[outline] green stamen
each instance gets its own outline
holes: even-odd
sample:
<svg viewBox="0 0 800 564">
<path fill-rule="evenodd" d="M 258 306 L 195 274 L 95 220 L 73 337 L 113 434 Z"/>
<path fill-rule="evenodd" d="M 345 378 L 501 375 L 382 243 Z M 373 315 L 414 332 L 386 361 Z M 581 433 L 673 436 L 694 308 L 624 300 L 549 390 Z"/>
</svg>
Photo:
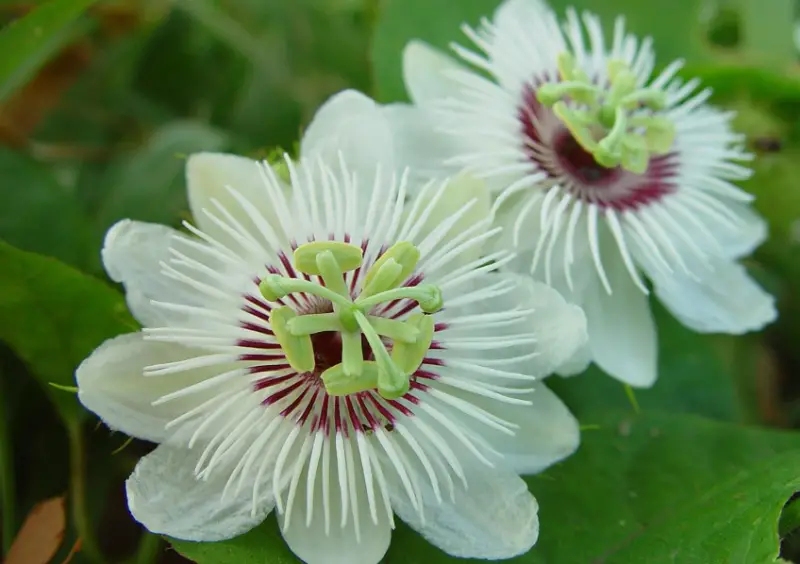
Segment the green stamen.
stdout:
<svg viewBox="0 0 800 564">
<path fill-rule="evenodd" d="M 578 66 L 574 56 L 569 53 L 562 53 L 557 60 L 562 82 L 543 84 L 537 91 L 537 98 L 542 104 L 552 107 L 555 114 L 564 124 L 581 147 L 594 156 L 596 162 L 607 169 L 620 166 L 637 174 L 646 171 L 651 156 L 663 154 L 669 151 L 675 138 L 675 125 L 666 116 L 658 115 L 634 116 L 630 112 L 638 111 L 641 106 L 654 112 L 663 110 L 667 104 L 666 94 L 660 90 L 638 87 L 636 76 L 627 63 L 616 60 L 608 62 L 609 88 L 602 88 L 592 82 Z M 586 107 L 574 108 L 567 105 L 565 98 Z"/>
<path fill-rule="evenodd" d="M 418 369 L 424 359 L 433 339 L 435 325 L 432 315 L 412 314 L 406 323 L 415 327 L 418 332 L 418 337 L 413 343 L 399 342 L 395 341 L 392 353 L 392 358 L 406 375 L 410 376 Z"/>
<path fill-rule="evenodd" d="M 294 266 L 299 272 L 320 277 L 323 283 L 273 274 L 265 276 L 259 286 L 262 295 L 272 303 L 294 293 L 310 294 L 331 301 L 334 312 L 328 313 L 299 315 L 286 305 L 272 310 L 270 320 L 275 338 L 281 346 L 290 365 L 299 372 L 311 372 L 316 364 L 311 335 L 330 331 L 339 332 L 342 344 L 342 362 L 324 371 L 321 378 L 329 394 L 336 396 L 376 389 L 381 396 L 391 400 L 401 397 L 410 389 L 410 378 L 420 365 L 430 347 L 435 329 L 432 316 L 417 313 L 402 321 L 367 314 L 380 303 L 402 299 L 415 300 L 423 312 L 434 313 L 443 307 L 442 292 L 434 285 L 401 286 L 415 269 L 420 257 L 419 250 L 411 243 L 401 242 L 390 247 L 366 272 L 361 294 L 353 301 L 344 274 L 363 266 L 363 253 L 360 247 L 342 242 L 320 241 L 300 245 L 294 252 Z M 375 360 L 364 361 L 362 347 L 362 335 L 366 338 Z M 392 340 L 392 353 L 388 351 L 384 339 Z"/>
<path fill-rule="evenodd" d="M 364 361 L 361 373 L 356 375 L 349 375 L 345 373 L 343 363 L 338 364 L 326 370 L 322 373 L 321 378 L 328 394 L 335 396 L 344 396 L 361 392 L 367 390 L 377 388 L 378 384 L 379 367 L 375 361 Z"/>
<path fill-rule="evenodd" d="M 315 364 L 315 359 L 312 342 L 309 335 L 294 336 L 287 326 L 289 321 L 297 317 L 296 313 L 290 307 L 284 306 L 272 310 L 270 317 L 270 322 L 275 338 L 281 346 L 291 367 L 300 373 L 313 371 Z"/>
<path fill-rule="evenodd" d="M 427 313 L 434 313 L 442 308 L 443 302 L 441 292 L 438 287 L 428 284 L 421 284 L 416 286 L 401 287 L 385 291 L 366 298 L 359 297 L 356 301 L 356 305 L 363 309 L 368 309 L 383 302 L 401 299 L 410 299 L 418 302 L 421 309 Z"/>
</svg>

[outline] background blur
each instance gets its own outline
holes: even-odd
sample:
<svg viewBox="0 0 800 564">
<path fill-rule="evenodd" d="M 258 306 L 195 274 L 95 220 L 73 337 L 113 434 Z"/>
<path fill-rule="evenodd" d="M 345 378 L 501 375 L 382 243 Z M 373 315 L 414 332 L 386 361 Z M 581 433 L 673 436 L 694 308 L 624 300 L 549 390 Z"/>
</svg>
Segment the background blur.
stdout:
<svg viewBox="0 0 800 564">
<path fill-rule="evenodd" d="M 36 60 L 0 88 L 0 238 L 18 248 L 54 257 L 86 273 L 105 279 L 98 256 L 105 230 L 122 217 L 176 225 L 187 213 L 183 172 L 184 156 L 200 150 L 227 151 L 263 158 L 276 147 L 290 149 L 315 110 L 331 94 L 348 86 L 391 101 L 399 79 L 399 65 L 383 66 L 381 53 L 392 44 L 392 17 L 380 15 L 402 11 L 403 0 L 123 0 L 98 2 L 87 13 L 39 47 Z M 759 156 L 756 178 L 744 187 L 758 194 L 757 207 L 771 220 L 772 238 L 749 263 L 755 275 L 779 297 L 782 319 L 763 334 L 738 339 L 702 337 L 703 354 L 684 332 L 662 354 L 679 362 L 674 380 L 684 385 L 714 370 L 713 382 L 693 393 L 724 412 L 730 397 L 739 421 L 781 427 L 800 427 L 800 78 L 797 50 L 790 34 L 796 6 L 783 0 L 755 2 L 662 1 L 658 9 L 641 0 L 597 0 L 604 9 L 627 13 L 634 31 L 653 34 L 670 56 L 687 56 L 691 68 L 715 87 L 718 103 L 740 110 L 739 127 L 748 134 L 749 147 Z M 52 562 L 63 562 L 81 530 L 83 548 L 71 562 L 119 562 L 141 564 L 185 561 L 153 536 L 144 536 L 126 512 L 122 482 L 148 446 L 111 433 L 86 414 L 78 416 L 58 403 L 70 392 L 48 389 L 12 337 L 22 330 L 38 337 L 41 354 L 58 371 L 81 360 L 62 350 L 61 336 L 37 332 L 36 315 L 66 316 L 62 328 L 94 303 L 76 298 L 73 313 L 54 311 L 45 294 L 25 312 L 0 309 L 0 457 L 3 546 L 7 551 L 26 515 L 37 502 L 70 492 L 65 524 L 59 521 L 57 503 L 50 519 L 41 521 L 38 539 L 61 547 Z M 652 29 L 642 28 L 646 10 L 664 10 L 665 6 L 691 24 L 691 34 L 667 18 Z M 0 0 L 0 23 L 5 24 L 29 12 L 38 2 Z M 628 403 L 609 378 L 598 385 L 624 407 Z M 0 74 L 17 62 L 10 51 L 0 52 Z M 781 7 L 762 22 L 759 6 L 773 2 Z M 378 20 L 386 34 L 373 46 L 373 30 Z M 797 538 L 785 538 L 785 557 L 791 558 Z M 650 391 L 636 394 L 646 407 Z M 668 319 L 665 331 L 681 331 Z M 16 291 L 3 286 L 0 270 L 0 292 Z M 375 74 L 371 54 L 378 53 Z M 130 323 L 122 310 L 119 323 Z M 726 388 L 714 387 L 721 377 Z"/>
</svg>

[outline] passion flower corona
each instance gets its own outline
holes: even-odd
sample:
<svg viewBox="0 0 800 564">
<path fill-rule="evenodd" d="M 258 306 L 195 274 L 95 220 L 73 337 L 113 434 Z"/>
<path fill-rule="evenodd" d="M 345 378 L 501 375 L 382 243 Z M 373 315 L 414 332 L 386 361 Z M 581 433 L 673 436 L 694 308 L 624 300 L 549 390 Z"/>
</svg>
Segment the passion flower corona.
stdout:
<svg viewBox="0 0 800 564">
<path fill-rule="evenodd" d="M 550 288 L 526 278 L 495 272 L 512 255 L 480 250 L 498 228 L 490 228 L 489 201 L 476 182 L 464 176 L 449 182 L 430 182 L 408 203 L 408 175 L 395 175 L 390 131 L 381 108 L 352 90 L 336 96 L 320 110 L 302 140 L 300 157 L 273 166 L 230 155 L 197 154 L 187 162 L 188 195 L 196 223 L 182 233 L 156 225 L 124 221 L 110 228 L 102 255 L 110 277 L 125 285 L 129 306 L 145 329 L 103 343 L 77 370 L 80 401 L 114 429 L 161 444 L 139 462 L 126 484 L 131 514 L 152 532 L 194 541 L 217 541 L 247 532 L 275 509 L 283 537 L 297 556 L 309 564 L 378 564 L 388 548 L 395 514 L 451 555 L 480 558 L 506 558 L 526 551 L 537 541 L 538 505 L 519 474 L 536 472 L 572 453 L 578 442 L 578 424 L 561 402 L 538 379 L 571 358 L 586 340 L 584 315 Z"/>
<path fill-rule="evenodd" d="M 507 266 L 546 282 L 585 310 L 589 328 L 591 357 L 608 373 L 634 386 L 650 386 L 656 379 L 656 334 L 648 303 L 648 277 L 658 297 L 677 318 L 696 331 L 738 333 L 759 329 L 776 317 L 774 303 L 737 262 L 764 240 L 766 225 L 748 206 L 753 197 L 731 183 L 748 177 L 751 171 L 740 163 L 751 158 L 741 147 L 742 137 L 731 130 L 732 115 L 707 105 L 710 90 L 698 90 L 699 81 L 675 78 L 683 61 L 674 61 L 653 78 L 655 59 L 650 38 L 640 41 L 626 31 L 623 18 L 616 19 L 608 47 L 598 16 L 568 10 L 564 23 L 541 0 L 505 0 L 490 21 L 485 19 L 477 29 L 464 25 L 463 30 L 476 49 L 453 45 L 459 62 L 416 40 L 407 46 L 404 56 L 405 82 L 415 107 L 394 106 L 389 109 L 404 142 L 399 143 L 402 161 L 410 164 L 423 176 L 465 170 L 485 180 L 497 195 L 497 223 L 506 227 L 500 246 L 517 248 L 520 258 Z"/>
</svg>

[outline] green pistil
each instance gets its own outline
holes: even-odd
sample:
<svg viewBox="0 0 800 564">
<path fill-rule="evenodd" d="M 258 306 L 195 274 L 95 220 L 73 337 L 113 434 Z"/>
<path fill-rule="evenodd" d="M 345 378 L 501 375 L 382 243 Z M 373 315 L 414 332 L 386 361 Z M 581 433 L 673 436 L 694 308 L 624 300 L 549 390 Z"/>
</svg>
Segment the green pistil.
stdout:
<svg viewBox="0 0 800 564">
<path fill-rule="evenodd" d="M 663 115 L 634 115 L 642 106 L 654 112 L 663 110 L 667 104 L 666 94 L 660 90 L 636 87 L 637 78 L 626 62 L 611 60 L 608 64 L 609 88 L 598 86 L 579 68 L 573 54 L 563 53 L 559 56 L 558 67 L 563 81 L 541 85 L 536 96 L 542 104 L 552 107 L 555 114 L 565 125 L 578 143 L 593 156 L 598 164 L 607 168 L 619 166 L 634 173 L 640 174 L 646 171 L 650 157 L 668 152 L 675 138 L 675 125 Z M 571 107 L 564 101 L 568 99 L 585 107 L 579 108 Z"/>
<path fill-rule="evenodd" d="M 376 388 L 383 398 L 392 399 L 402 397 L 410 387 L 409 377 L 418 369 L 431 345 L 435 324 L 430 314 L 442 308 L 442 294 L 438 287 L 428 284 L 406 287 L 401 285 L 415 269 L 420 257 L 418 249 L 411 243 L 401 242 L 392 246 L 374 263 L 365 276 L 362 293 L 353 301 L 343 275 L 363 265 L 363 255 L 361 247 L 345 243 L 320 241 L 301 245 L 294 253 L 294 267 L 303 274 L 321 276 L 324 286 L 307 280 L 274 275 L 265 276 L 260 285 L 261 294 L 269 301 L 277 301 L 292 293 L 312 294 L 331 301 L 333 313 L 297 315 L 295 311 L 285 306 L 273 309 L 270 318 L 275 338 L 281 346 L 291 367 L 299 372 L 314 371 L 315 359 L 311 335 L 329 331 L 339 332 L 342 340 L 342 362 L 324 371 L 321 377 L 328 393 L 335 396 L 350 394 Z M 405 322 L 367 314 L 374 306 L 399 299 L 409 299 L 417 302 L 424 313 L 413 314 Z M 372 350 L 375 361 L 363 360 L 362 334 Z M 391 356 L 382 339 L 393 341 Z"/>
</svg>

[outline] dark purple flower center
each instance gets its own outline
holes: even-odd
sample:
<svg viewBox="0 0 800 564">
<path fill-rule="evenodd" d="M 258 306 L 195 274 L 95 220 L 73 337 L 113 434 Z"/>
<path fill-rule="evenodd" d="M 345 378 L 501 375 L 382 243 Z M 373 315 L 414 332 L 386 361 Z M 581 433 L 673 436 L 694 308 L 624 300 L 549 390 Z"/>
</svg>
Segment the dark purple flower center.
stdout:
<svg viewBox="0 0 800 564">
<path fill-rule="evenodd" d="M 652 157 L 644 174 L 635 174 L 620 167 L 608 168 L 597 163 L 594 157 L 580 145 L 571 133 L 550 108 L 541 104 L 536 97 L 536 82 L 526 86 L 522 94 L 518 115 L 526 155 L 538 170 L 546 172 L 553 184 L 557 184 L 577 198 L 604 208 L 612 208 L 618 211 L 640 208 L 653 203 L 675 190 L 674 181 L 678 168 L 678 154 L 674 152 Z"/>
</svg>

